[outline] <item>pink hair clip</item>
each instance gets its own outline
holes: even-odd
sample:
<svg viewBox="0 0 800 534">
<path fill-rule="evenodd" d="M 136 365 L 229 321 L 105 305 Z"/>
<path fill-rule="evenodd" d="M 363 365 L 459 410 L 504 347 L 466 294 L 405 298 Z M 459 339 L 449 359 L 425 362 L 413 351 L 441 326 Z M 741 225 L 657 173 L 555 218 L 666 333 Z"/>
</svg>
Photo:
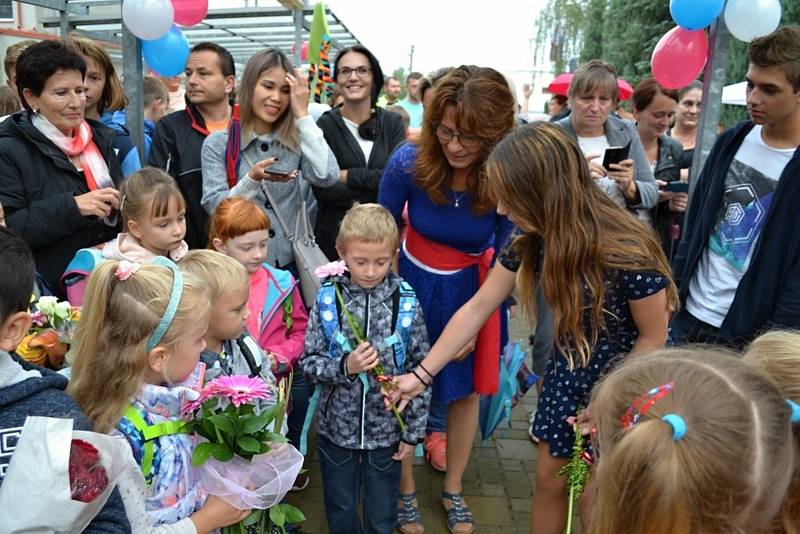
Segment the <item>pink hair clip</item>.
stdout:
<svg viewBox="0 0 800 534">
<path fill-rule="evenodd" d="M 130 262 L 126 260 L 122 260 L 115 271 L 115 275 L 117 279 L 121 281 L 125 281 L 129 278 L 141 268 L 141 264 L 134 262 Z"/>
</svg>

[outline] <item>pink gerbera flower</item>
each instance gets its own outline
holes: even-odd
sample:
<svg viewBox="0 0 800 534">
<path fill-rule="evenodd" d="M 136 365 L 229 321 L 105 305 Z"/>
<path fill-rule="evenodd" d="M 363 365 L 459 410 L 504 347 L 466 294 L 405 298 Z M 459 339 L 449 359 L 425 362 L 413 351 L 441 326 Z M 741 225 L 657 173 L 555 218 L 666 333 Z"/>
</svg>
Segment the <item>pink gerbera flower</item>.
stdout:
<svg viewBox="0 0 800 534">
<path fill-rule="evenodd" d="M 267 383 L 259 377 L 249 377 L 242 375 L 236 375 L 234 376 L 226 376 L 220 377 L 210 382 L 203 390 L 208 389 L 213 392 L 213 396 L 222 396 L 227 398 L 237 407 L 258 399 L 270 399 L 270 393 Z"/>
<path fill-rule="evenodd" d="M 331 262 L 316 268 L 314 273 L 317 278 L 323 279 L 332 276 L 341 276 L 348 270 L 346 265 L 343 260 Z"/>
</svg>

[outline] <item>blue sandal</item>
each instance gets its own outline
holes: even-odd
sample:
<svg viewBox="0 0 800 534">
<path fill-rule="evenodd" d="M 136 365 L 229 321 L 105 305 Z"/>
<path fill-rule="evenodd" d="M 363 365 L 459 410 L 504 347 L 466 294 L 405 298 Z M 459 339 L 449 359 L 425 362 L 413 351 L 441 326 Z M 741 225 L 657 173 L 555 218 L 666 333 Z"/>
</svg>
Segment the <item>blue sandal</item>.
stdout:
<svg viewBox="0 0 800 534">
<path fill-rule="evenodd" d="M 474 518 L 468 506 L 463 502 L 463 498 L 460 493 L 454 494 L 442 491 L 442 498 L 452 502 L 453 506 L 450 508 L 445 507 L 448 528 L 451 533 L 456 534 L 471 534 L 474 530 Z M 456 526 L 461 524 L 468 525 L 469 530 L 454 530 Z"/>
<path fill-rule="evenodd" d="M 418 524 L 424 527 L 423 523 L 423 519 L 418 507 L 414 502 L 416 499 L 416 493 L 415 492 L 408 494 L 398 494 L 398 498 L 402 503 L 402 507 L 398 509 L 398 513 L 396 521 L 396 529 L 403 534 L 408 534 L 404 527 L 407 525 Z"/>
</svg>

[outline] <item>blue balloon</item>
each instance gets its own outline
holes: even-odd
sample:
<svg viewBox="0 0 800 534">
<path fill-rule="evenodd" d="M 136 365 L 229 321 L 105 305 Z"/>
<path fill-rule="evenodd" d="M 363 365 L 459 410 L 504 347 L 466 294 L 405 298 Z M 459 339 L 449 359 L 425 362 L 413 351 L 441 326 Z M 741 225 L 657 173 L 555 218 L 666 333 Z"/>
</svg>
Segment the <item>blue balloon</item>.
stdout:
<svg viewBox="0 0 800 534">
<path fill-rule="evenodd" d="M 726 0 L 670 0 L 670 12 L 672 17 L 678 26 L 688 30 L 700 30 L 710 25 L 721 14 Z"/>
<path fill-rule="evenodd" d="M 159 75 L 167 77 L 176 76 L 183 72 L 189 56 L 190 49 L 188 41 L 179 27 L 173 24 L 170 30 L 161 38 L 154 40 L 142 40 L 142 50 L 144 58 L 149 67 Z"/>
</svg>

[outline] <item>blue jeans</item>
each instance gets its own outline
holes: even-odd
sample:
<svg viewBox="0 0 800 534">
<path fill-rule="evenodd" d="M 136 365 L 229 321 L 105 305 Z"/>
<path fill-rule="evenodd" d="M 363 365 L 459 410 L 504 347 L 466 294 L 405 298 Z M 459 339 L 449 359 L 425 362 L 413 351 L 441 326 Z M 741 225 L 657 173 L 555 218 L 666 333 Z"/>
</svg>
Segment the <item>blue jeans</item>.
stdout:
<svg viewBox="0 0 800 534">
<path fill-rule="evenodd" d="M 287 417 L 287 425 L 288 427 L 287 438 L 294 447 L 299 447 L 301 433 L 308 409 L 311 392 L 311 386 L 308 382 L 299 368 L 296 368 L 293 376 L 290 394 L 290 410 Z"/>
<path fill-rule="evenodd" d="M 429 434 L 435 432 L 446 432 L 446 427 L 448 404 L 439 399 L 431 398 L 426 428 L 426 432 Z"/>
<path fill-rule="evenodd" d="M 668 345 L 673 346 L 678 346 L 692 343 L 713 344 L 722 343 L 719 334 L 719 329 L 696 318 L 684 308 L 674 315 L 669 326 Z"/>
<path fill-rule="evenodd" d="M 330 534 L 390 534 L 394 532 L 397 513 L 396 501 L 398 497 L 400 476 L 400 462 L 393 460 L 392 456 L 397 450 L 397 446 L 373 450 L 356 450 L 339 447 L 324 437 L 317 435 L 317 442 L 323 486 L 325 510 Z M 362 526 L 358 516 L 359 503 L 362 505 L 362 514 L 365 524 Z"/>
</svg>

